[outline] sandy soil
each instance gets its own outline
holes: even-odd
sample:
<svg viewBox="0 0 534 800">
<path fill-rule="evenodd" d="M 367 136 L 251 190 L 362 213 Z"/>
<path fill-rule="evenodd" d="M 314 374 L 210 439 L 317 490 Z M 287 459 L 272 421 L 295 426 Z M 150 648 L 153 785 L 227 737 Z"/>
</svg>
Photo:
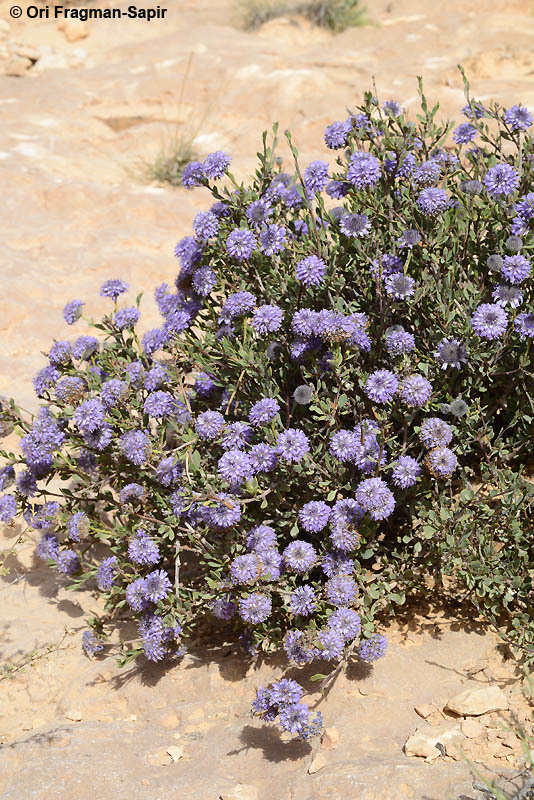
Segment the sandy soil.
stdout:
<svg viewBox="0 0 534 800">
<path fill-rule="evenodd" d="M 246 177 L 253 168 L 262 130 L 276 121 L 291 129 L 304 159 L 327 157 L 322 145 L 323 128 L 358 103 L 375 75 L 379 94 L 413 108 L 416 102 L 416 75 L 423 74 L 429 97 L 439 99 L 445 115 L 456 116 L 464 100 L 456 64 L 465 65 L 476 97 L 534 104 L 531 2 L 384 0 L 368 3 L 374 24 L 333 36 L 298 20 L 273 20 L 253 35 L 232 26 L 229 6 L 224 0 L 170 0 L 166 21 L 96 21 L 74 42 L 52 21 L 9 18 L 10 2 L 0 1 L 0 74 L 15 59 L 27 59 L 23 76 L 0 75 L 0 176 L 4 199 L 1 217 L 0 393 L 15 396 L 25 408 L 37 408 L 30 377 L 46 362 L 41 354 L 53 339 L 69 336 L 60 316 L 63 304 L 74 297 L 85 298 L 89 314 L 99 312 L 98 286 L 108 277 L 122 277 L 145 294 L 143 326 L 156 325 L 157 315 L 151 295 L 154 285 L 174 279 L 173 245 L 190 230 L 193 214 L 210 204 L 207 195 L 142 182 L 143 167 L 182 132 L 193 131 L 200 156 L 220 147 L 232 153 L 236 175 Z M 532 724 L 514 665 L 501 659 L 491 633 L 447 615 L 416 615 L 410 624 L 398 622 L 391 630 L 391 653 L 369 673 L 342 677 L 321 707 L 328 722 L 339 730 L 339 744 L 333 750 L 320 749 L 326 764 L 314 774 L 307 772 L 317 753 L 307 745 L 292 745 L 248 715 L 250 696 L 257 685 L 281 674 L 281 664 L 262 664 L 257 671 L 228 647 L 211 652 L 196 648 L 180 665 L 168 670 L 129 668 L 119 672 L 113 659 L 89 663 L 79 652 L 84 616 L 98 607 L 94 594 L 66 592 L 47 569 L 34 563 L 31 543 L 25 544 L 1 583 L 0 661 L 20 666 L 37 650 L 35 661 L 0 684 L 0 799 L 33 798 L 89 799 L 208 798 L 322 800 L 343 798 L 441 800 L 476 797 L 469 768 L 454 751 L 431 764 L 404 756 L 402 746 L 416 727 L 458 726 L 462 720 L 445 717 L 439 710 L 461 687 L 495 683 L 503 688 L 524 725 Z M 461 738 L 463 750 L 481 767 L 508 774 L 520 762 L 520 741 L 504 743 L 503 720 L 488 714 L 477 739 Z M 438 709 L 428 722 L 417 716 L 413 706 L 432 702 Z M 2 550 L 15 541 L 17 529 L 0 532 Z M 96 2 L 90 7 L 127 7 L 128 2 Z M 173 764 L 167 748 L 177 746 L 183 755 Z"/>
</svg>

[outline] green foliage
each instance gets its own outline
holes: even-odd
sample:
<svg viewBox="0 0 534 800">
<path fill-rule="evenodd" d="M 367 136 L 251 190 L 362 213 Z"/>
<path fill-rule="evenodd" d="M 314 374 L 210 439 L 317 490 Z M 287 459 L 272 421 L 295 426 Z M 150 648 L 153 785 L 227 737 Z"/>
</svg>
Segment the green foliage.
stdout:
<svg viewBox="0 0 534 800">
<path fill-rule="evenodd" d="M 340 33 L 348 28 L 366 24 L 365 9 L 361 7 L 360 0 L 237 0 L 236 4 L 241 25 L 247 30 L 254 30 L 269 21 L 282 16 L 293 15 L 298 15 L 307 19 L 314 25 L 329 30 L 334 33 Z"/>
</svg>

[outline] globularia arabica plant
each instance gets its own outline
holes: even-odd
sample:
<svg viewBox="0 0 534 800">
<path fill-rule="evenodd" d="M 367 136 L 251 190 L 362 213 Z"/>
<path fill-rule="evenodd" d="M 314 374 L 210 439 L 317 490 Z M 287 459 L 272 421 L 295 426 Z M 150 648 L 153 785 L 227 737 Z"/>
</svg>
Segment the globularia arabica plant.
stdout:
<svg viewBox="0 0 534 800">
<path fill-rule="evenodd" d="M 33 384 L 44 403 L 36 417 L 27 422 L 8 404 L 2 412 L 4 434 L 15 424 L 22 433 L 22 458 L 11 456 L 0 474 L 0 519 L 7 522 L 18 514 L 43 535 L 36 552 L 76 585 L 94 580 L 110 612 L 83 635 L 86 653 L 98 654 L 113 622 L 127 613 L 138 619 L 139 638 L 128 653 L 157 661 L 183 653 L 183 641 L 208 617 L 234 634 L 250 654 L 284 647 L 290 662 L 339 664 L 355 657 L 370 663 L 385 654 L 387 639 L 373 628 L 374 613 L 385 605 L 404 602 L 405 590 L 423 583 L 423 566 L 436 574 L 444 567 L 431 560 L 442 523 L 447 527 L 448 565 L 457 563 L 455 524 L 483 502 L 474 482 L 486 487 L 500 470 L 515 470 L 514 494 L 529 494 L 520 473 L 532 441 L 532 359 L 529 350 L 534 330 L 530 257 L 534 216 L 532 115 L 521 104 L 505 109 L 472 101 L 467 91 L 466 120 L 455 127 L 437 122 L 424 97 L 415 122 L 393 100 L 380 103 L 369 93 L 359 109 L 325 130 L 328 159 L 301 166 L 289 133 L 285 133 L 294 159 L 285 167 L 266 137 L 252 183 L 238 184 L 229 171 L 231 158 L 219 151 L 185 168 L 183 185 L 208 188 L 216 202 L 193 220 L 194 235 L 181 239 L 174 252 L 181 266 L 173 288 L 164 284 L 155 290 L 163 324 L 137 338 L 138 306 L 122 302 L 128 288 L 120 279 L 107 280 L 100 292 L 110 309 L 95 327 L 101 335 L 55 342 Z M 258 691 L 254 712 L 305 738 L 320 729 L 320 718 L 311 720 L 298 683 L 284 680 Z M 516 546 L 523 583 L 510 588 L 508 608 L 520 607 L 532 584 L 532 549 L 523 541 Z M 69 326 L 81 317 L 83 302 L 74 299 L 63 312 Z M 52 477 L 65 488 L 50 491 Z"/>
</svg>

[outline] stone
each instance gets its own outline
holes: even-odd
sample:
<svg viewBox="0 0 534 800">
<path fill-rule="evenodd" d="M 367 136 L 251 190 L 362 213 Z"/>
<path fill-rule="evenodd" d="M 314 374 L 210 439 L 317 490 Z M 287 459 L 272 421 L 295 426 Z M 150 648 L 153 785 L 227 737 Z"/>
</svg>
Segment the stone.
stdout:
<svg viewBox="0 0 534 800">
<path fill-rule="evenodd" d="M 507 710 L 509 706 L 508 700 L 500 688 L 496 686 L 490 686 L 482 688 L 475 688 L 467 689 L 449 700 L 444 708 L 462 716 L 478 716 L 495 711 Z"/>
<path fill-rule="evenodd" d="M 183 750 L 180 746 L 176 745 L 172 745 L 167 749 L 167 753 L 171 756 L 173 763 L 176 763 L 183 755 Z"/>
<path fill-rule="evenodd" d="M 476 720 L 472 718 L 466 718 L 461 724 L 461 730 L 464 735 L 465 736 L 470 739 L 474 739 L 479 737 L 483 735 L 484 729 L 482 725 Z"/>
<path fill-rule="evenodd" d="M 246 784 L 236 784 L 232 789 L 219 795 L 220 800 L 259 800 L 259 791 L 255 786 Z"/>
<path fill-rule="evenodd" d="M 179 726 L 180 722 L 180 717 L 176 713 L 172 712 L 165 717 L 162 721 L 162 727 L 168 730 L 171 730 Z"/>
<path fill-rule="evenodd" d="M 340 738 L 339 731 L 334 727 L 326 728 L 321 740 L 321 747 L 326 750 L 331 750 L 336 748 L 339 742 Z"/>
<path fill-rule="evenodd" d="M 71 19 L 64 19 L 57 23 L 57 29 L 63 32 L 68 42 L 74 42 L 88 37 L 90 32 L 90 24 L 86 21 Z"/>
<path fill-rule="evenodd" d="M 166 766 L 170 764 L 172 757 L 166 749 L 162 748 L 151 752 L 147 754 L 147 760 L 150 765 L 155 766 Z"/>
<path fill-rule="evenodd" d="M 315 774 L 325 766 L 327 762 L 326 758 L 322 752 L 319 752 L 313 759 L 307 770 L 308 774 Z"/>
<path fill-rule="evenodd" d="M 11 26 L 10 25 L 6 20 L 0 19 L 0 38 L 7 38 L 9 35 L 11 30 Z"/>
<path fill-rule="evenodd" d="M 426 704 L 421 704 L 414 708 L 415 711 L 421 718 L 426 719 L 437 710 L 434 705 Z"/>
<path fill-rule="evenodd" d="M 458 726 L 451 728 L 443 728 L 438 730 L 418 729 L 409 737 L 404 746 L 404 752 L 407 757 L 420 757 L 424 758 L 429 762 L 436 760 L 439 756 L 443 754 L 436 744 L 440 744 L 445 748 L 446 752 L 453 752 L 457 744 L 461 741 L 462 737 Z"/>
<path fill-rule="evenodd" d="M 516 734 L 512 731 L 508 731 L 499 736 L 500 739 L 503 745 L 508 748 L 513 749 L 517 747 L 519 743 Z"/>
<path fill-rule="evenodd" d="M 83 718 L 82 713 L 78 710 L 74 709 L 70 709 L 70 710 L 66 712 L 65 717 L 70 720 L 76 722 L 80 722 Z"/>
<path fill-rule="evenodd" d="M 28 70 L 32 67 L 33 63 L 29 58 L 15 55 L 12 55 L 8 60 L 4 68 L 4 71 L 7 76 L 16 77 L 21 77 L 25 75 Z"/>
</svg>

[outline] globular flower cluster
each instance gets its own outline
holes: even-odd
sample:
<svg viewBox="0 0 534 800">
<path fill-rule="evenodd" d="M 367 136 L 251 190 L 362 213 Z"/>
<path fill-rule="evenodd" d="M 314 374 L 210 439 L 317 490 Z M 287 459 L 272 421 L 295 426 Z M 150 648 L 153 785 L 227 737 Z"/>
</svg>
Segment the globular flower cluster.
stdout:
<svg viewBox="0 0 534 800">
<path fill-rule="evenodd" d="M 184 168 L 183 186 L 212 192 L 214 203 L 194 216 L 193 233 L 176 243 L 178 275 L 154 290 L 161 323 L 139 337 L 140 310 L 125 299 L 127 283 L 114 277 L 102 284 L 104 341 L 88 335 L 54 341 L 33 383 L 42 408 L 28 421 L 0 402 L 0 435 L 22 430 L 20 453 L 0 468 L 0 521 L 9 524 L 20 514 L 39 537 L 37 553 L 65 578 L 90 584 L 104 595 L 109 613 L 84 634 L 82 644 L 89 657 L 98 657 L 117 609 L 137 619 L 138 636 L 128 657 L 143 653 L 151 662 L 181 655 L 185 636 L 214 624 L 238 638 L 248 655 L 283 647 L 291 663 L 332 665 L 355 658 L 372 664 L 386 652 L 386 638 L 372 631 L 373 616 L 388 604 L 388 589 L 372 595 L 361 575 L 389 575 L 387 587 L 404 580 L 395 560 L 404 546 L 414 560 L 427 544 L 414 520 L 459 491 L 469 475 L 490 459 L 487 442 L 502 441 L 510 459 L 525 456 L 532 372 L 529 344 L 534 334 L 531 255 L 534 224 L 534 192 L 528 192 L 533 145 L 530 112 L 519 104 L 505 111 L 470 100 L 449 139 L 428 117 L 413 123 L 395 100 L 380 103 L 369 94 L 357 112 L 328 126 L 324 134 L 328 160 L 315 160 L 305 167 L 288 165 L 267 147 L 253 181 L 238 185 L 229 172 L 230 156 L 220 150 Z M 320 731 L 321 719 L 311 719 L 297 683 L 284 679 L 257 693 L 254 713 L 305 739 Z M 492 117 L 518 152 L 503 154 L 480 120 Z M 73 300 L 63 310 L 69 327 L 82 318 L 83 300 Z M 49 493 L 55 477 L 62 493 L 61 504 Z"/>
</svg>

